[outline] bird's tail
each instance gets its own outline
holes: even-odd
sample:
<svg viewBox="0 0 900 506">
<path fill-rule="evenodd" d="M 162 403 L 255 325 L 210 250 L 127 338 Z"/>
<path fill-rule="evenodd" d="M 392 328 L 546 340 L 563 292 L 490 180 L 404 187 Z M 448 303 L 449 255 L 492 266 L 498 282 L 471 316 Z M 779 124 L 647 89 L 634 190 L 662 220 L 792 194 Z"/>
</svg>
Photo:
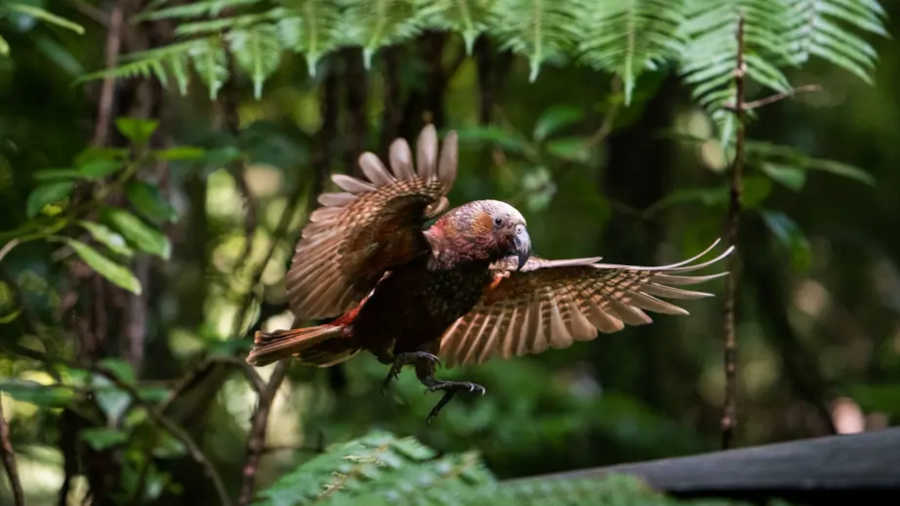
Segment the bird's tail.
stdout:
<svg viewBox="0 0 900 506">
<path fill-rule="evenodd" d="M 306 364 L 321 367 L 328 367 L 347 360 L 357 353 L 360 349 L 345 331 L 346 325 L 333 323 L 310 327 L 269 332 L 256 332 L 253 346 L 246 360 L 252 365 L 257 366 L 265 365 L 278 360 L 292 356 Z"/>
</svg>

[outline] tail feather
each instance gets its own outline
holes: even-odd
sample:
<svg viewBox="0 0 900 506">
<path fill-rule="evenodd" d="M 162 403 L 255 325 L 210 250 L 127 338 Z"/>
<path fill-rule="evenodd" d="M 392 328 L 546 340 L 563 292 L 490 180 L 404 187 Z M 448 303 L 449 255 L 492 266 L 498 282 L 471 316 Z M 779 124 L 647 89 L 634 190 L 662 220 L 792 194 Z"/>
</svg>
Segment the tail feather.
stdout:
<svg viewBox="0 0 900 506">
<path fill-rule="evenodd" d="M 348 359 L 360 350 L 344 332 L 345 325 L 326 324 L 318 326 L 269 332 L 257 332 L 254 337 L 254 344 L 246 360 L 253 366 L 262 366 L 292 356 L 307 364 L 322 367 L 331 366 Z"/>
</svg>

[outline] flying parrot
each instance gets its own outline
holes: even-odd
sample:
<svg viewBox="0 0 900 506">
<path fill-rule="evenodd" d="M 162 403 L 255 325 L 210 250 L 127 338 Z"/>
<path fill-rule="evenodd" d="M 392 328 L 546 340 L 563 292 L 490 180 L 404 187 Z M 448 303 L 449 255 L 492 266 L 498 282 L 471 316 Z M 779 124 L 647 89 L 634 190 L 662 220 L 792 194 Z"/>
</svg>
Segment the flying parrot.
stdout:
<svg viewBox="0 0 900 506">
<path fill-rule="evenodd" d="M 457 134 L 450 131 L 439 150 L 436 129 L 428 124 L 417 138 L 415 159 L 405 139 L 395 139 L 389 149 L 389 170 L 375 154 L 366 151 L 358 159 L 364 178 L 333 174 L 332 180 L 343 192 L 321 194 L 297 245 L 286 279 L 286 289 L 296 321 L 333 318 L 328 324 L 256 334 L 247 362 L 258 367 L 290 356 L 307 365 L 326 367 L 346 361 L 364 349 L 391 366 L 384 385 L 397 376 L 404 365 L 414 365 L 418 379 L 431 391 L 445 392 L 428 416 L 430 422 L 457 391 L 485 393 L 483 386 L 471 382 L 439 380 L 433 375 L 442 358 L 448 365 L 481 363 L 493 357 L 509 357 L 538 353 L 620 330 L 625 326 L 652 323 L 645 310 L 668 314 L 689 314 L 685 310 L 663 299 L 698 299 L 712 294 L 679 288 L 726 276 L 727 272 L 705 275 L 690 274 L 722 260 L 732 248 L 707 261 L 700 261 L 719 241 L 691 259 L 669 265 L 648 267 L 600 263 L 600 257 L 548 260 L 531 255 L 531 242 L 523 215 L 511 205 L 497 200 L 473 201 L 448 211 L 448 195 L 457 174 Z M 436 218 L 427 230 L 426 221 Z"/>
</svg>

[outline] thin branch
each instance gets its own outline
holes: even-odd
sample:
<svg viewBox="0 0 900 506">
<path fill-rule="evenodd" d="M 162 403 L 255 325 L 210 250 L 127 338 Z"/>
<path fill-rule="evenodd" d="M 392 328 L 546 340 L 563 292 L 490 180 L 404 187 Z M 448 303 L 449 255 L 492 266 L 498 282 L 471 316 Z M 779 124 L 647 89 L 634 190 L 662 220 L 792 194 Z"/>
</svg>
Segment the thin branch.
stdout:
<svg viewBox="0 0 900 506">
<path fill-rule="evenodd" d="M 793 88 L 787 91 L 774 94 L 754 101 L 744 102 L 742 108 L 744 112 L 775 103 L 784 99 L 789 98 L 801 93 L 805 93 L 818 92 L 822 90 L 821 86 L 817 84 L 810 84 Z M 728 104 L 725 108 L 736 112 L 737 107 L 733 104 Z"/>
<path fill-rule="evenodd" d="M 177 381 L 169 396 L 159 404 L 158 408 L 161 412 L 165 412 L 172 403 L 199 382 L 214 365 L 219 364 L 231 365 L 238 368 L 243 372 L 247 379 L 249 384 L 254 391 L 259 394 L 265 389 L 266 384 L 257 372 L 244 360 L 240 358 L 228 356 L 214 356 L 208 357 Z"/>
<path fill-rule="evenodd" d="M 108 136 L 113 110 L 113 103 L 115 87 L 115 76 L 109 75 L 103 79 L 98 105 L 97 120 L 91 144 L 95 146 L 101 146 L 105 144 Z M 121 45 L 121 34 L 124 16 L 122 4 L 117 2 L 110 13 L 105 51 L 105 67 L 110 69 L 116 66 Z"/>
<path fill-rule="evenodd" d="M 2 404 L 2 396 L 0 396 L 0 452 L 13 495 L 14 503 L 17 506 L 24 506 L 24 496 L 17 468 L 14 451 L 10 441 L 9 426 L 4 416 Z"/>
<path fill-rule="evenodd" d="M 19 238 L 14 238 L 9 241 L 0 248 L 0 261 L 2 261 L 5 256 L 21 242 Z"/>
<path fill-rule="evenodd" d="M 277 363 L 266 387 L 260 395 L 252 418 L 252 422 L 247 443 L 247 455 L 242 472 L 242 484 L 238 502 L 241 506 L 248 505 L 252 501 L 255 487 L 255 479 L 261 458 L 265 450 L 266 431 L 271 409 L 275 395 L 284 379 L 286 373 L 288 361 L 284 360 Z"/>
<path fill-rule="evenodd" d="M 117 387 L 129 394 L 133 402 L 144 408 L 153 421 L 168 432 L 183 444 L 192 458 L 199 463 L 213 484 L 221 504 L 225 506 L 231 506 L 231 502 L 221 477 L 210 460 L 190 435 L 182 428 L 163 414 L 154 406 L 147 402 L 140 396 L 140 392 L 132 385 L 122 380 L 113 372 L 101 366 L 95 366 L 92 370 L 102 375 L 111 381 Z"/>
<path fill-rule="evenodd" d="M 732 274 L 726 278 L 725 295 L 723 309 L 723 318 L 724 348 L 723 355 L 725 379 L 725 397 L 721 422 L 722 440 L 722 447 L 728 449 L 732 443 L 736 422 L 737 366 L 737 349 L 735 321 L 736 300 L 739 282 L 738 261 L 739 253 L 738 244 L 741 207 L 742 179 L 744 156 L 745 127 L 744 122 L 744 95 L 745 77 L 744 54 L 744 19 L 741 15 L 738 20 L 737 33 L 737 61 L 734 76 L 736 88 L 735 112 L 737 125 L 735 156 L 731 169 L 730 200 L 725 232 L 728 243 L 737 249 L 729 259 L 729 270 Z"/>
<path fill-rule="evenodd" d="M 277 391 L 285 376 L 288 361 L 280 361 L 276 366 L 266 388 L 261 393 L 253 415 L 246 448 L 246 456 L 242 474 L 242 483 L 238 501 L 240 506 L 249 505 L 253 498 L 259 464 L 265 449 L 266 430 L 272 402 Z M 314 165 L 316 169 L 312 182 L 311 195 L 316 195 L 322 191 L 327 176 L 333 140 L 336 136 L 339 102 L 337 94 L 338 84 L 337 72 L 331 70 L 323 84 L 324 96 L 322 101 L 323 123 L 318 135 L 318 153 Z M 283 237 L 300 201 L 300 191 L 292 203 L 285 209 L 275 233 L 275 237 Z M 269 260 L 274 249 L 276 241 L 274 241 L 269 253 L 261 265 L 259 275 Z M 315 199 L 309 199 L 307 204 L 311 207 L 316 205 Z M 259 282 L 258 275 L 253 286 Z"/>
</svg>

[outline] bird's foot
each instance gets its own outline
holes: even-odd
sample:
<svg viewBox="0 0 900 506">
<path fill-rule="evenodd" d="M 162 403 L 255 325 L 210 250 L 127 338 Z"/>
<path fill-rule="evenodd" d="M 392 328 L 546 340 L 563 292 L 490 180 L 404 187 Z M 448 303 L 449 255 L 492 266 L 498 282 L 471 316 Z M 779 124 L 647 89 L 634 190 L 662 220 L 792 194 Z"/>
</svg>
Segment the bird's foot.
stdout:
<svg viewBox="0 0 900 506">
<path fill-rule="evenodd" d="M 406 352 L 397 354 L 394 359 L 393 363 L 389 372 L 382 384 L 383 393 L 389 387 L 391 382 L 398 377 L 404 365 L 413 364 L 420 360 L 425 360 L 430 362 L 435 365 L 441 365 L 440 359 L 435 355 L 431 353 L 422 351 L 417 351 L 413 352 Z"/>
<path fill-rule="evenodd" d="M 442 390 L 445 392 L 443 396 L 439 401 L 432 409 L 427 417 L 426 422 L 430 424 L 436 417 L 444 406 L 448 403 L 457 392 L 462 392 L 477 393 L 483 396 L 487 390 L 481 385 L 472 382 L 462 381 L 437 381 L 427 386 L 427 391 L 434 392 L 432 391 Z"/>
</svg>

